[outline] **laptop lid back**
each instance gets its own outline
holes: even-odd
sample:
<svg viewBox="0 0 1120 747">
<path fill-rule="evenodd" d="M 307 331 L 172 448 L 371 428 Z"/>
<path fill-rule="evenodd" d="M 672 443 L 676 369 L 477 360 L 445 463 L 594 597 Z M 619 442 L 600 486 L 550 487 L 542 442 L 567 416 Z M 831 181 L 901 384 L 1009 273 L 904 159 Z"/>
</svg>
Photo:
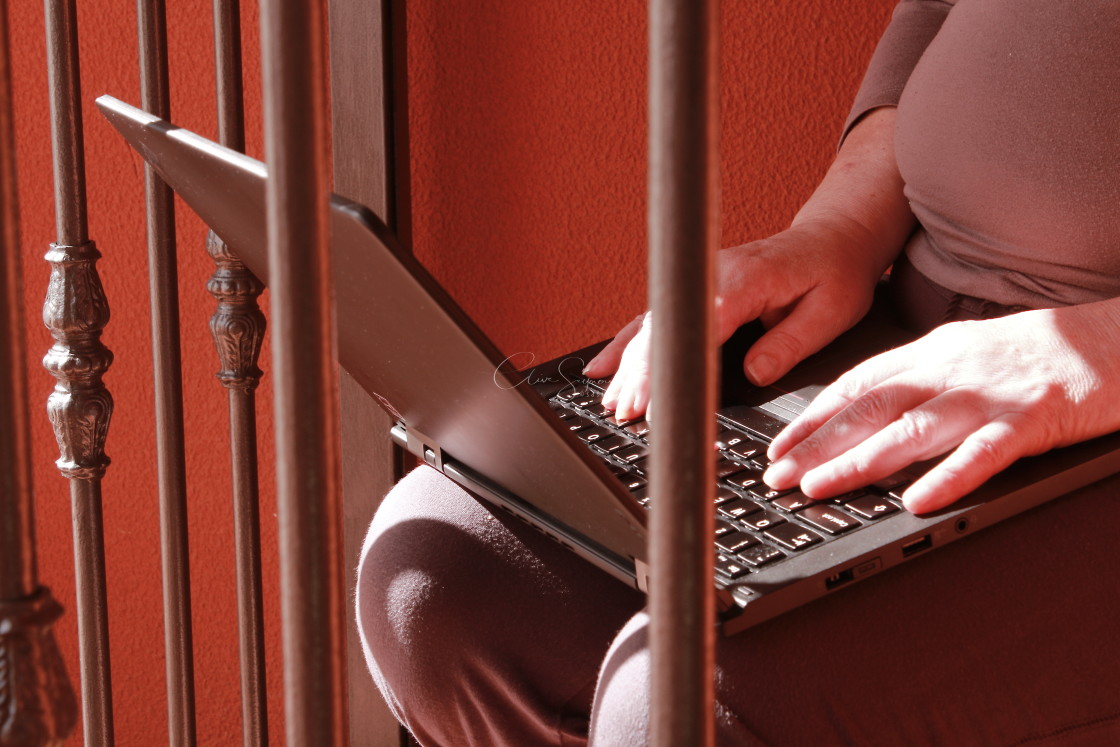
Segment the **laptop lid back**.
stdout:
<svg viewBox="0 0 1120 747">
<path fill-rule="evenodd" d="M 606 467 L 556 421 L 550 409 L 412 255 L 402 250 L 389 230 L 367 208 L 334 195 L 331 201 L 331 243 L 340 363 L 390 414 L 405 424 L 410 438 L 422 441 L 420 451 L 430 463 L 460 465 L 528 502 L 566 527 L 626 559 L 646 560 L 644 511 L 628 497 Z M 265 208 L 266 165 L 105 95 L 96 104 L 109 121 L 258 277 L 267 283 L 268 269 Z"/>
</svg>

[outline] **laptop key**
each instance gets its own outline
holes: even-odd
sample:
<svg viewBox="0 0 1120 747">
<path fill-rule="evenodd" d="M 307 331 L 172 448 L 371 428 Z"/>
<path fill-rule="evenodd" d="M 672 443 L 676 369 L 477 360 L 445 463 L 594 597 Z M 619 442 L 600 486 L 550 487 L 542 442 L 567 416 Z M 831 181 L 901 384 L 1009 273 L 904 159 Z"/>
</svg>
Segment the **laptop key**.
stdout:
<svg viewBox="0 0 1120 747">
<path fill-rule="evenodd" d="M 738 552 L 737 557 L 752 566 L 758 567 L 785 557 L 785 553 L 777 548 L 767 544 L 761 543 Z"/>
<path fill-rule="evenodd" d="M 876 519 L 897 512 L 899 508 L 884 498 L 866 495 L 845 504 L 846 508 L 865 519 Z"/>
<path fill-rule="evenodd" d="M 741 498 L 718 506 L 717 510 L 719 514 L 735 519 L 741 519 L 761 511 L 762 509 L 756 504 L 745 499 Z"/>
<path fill-rule="evenodd" d="M 733 525 L 726 521 L 718 517 L 716 520 L 715 532 L 716 538 L 737 531 Z"/>
<path fill-rule="evenodd" d="M 736 457 L 742 460 L 750 460 L 765 451 L 765 445 L 755 441 L 747 440 L 731 446 L 726 450 Z"/>
<path fill-rule="evenodd" d="M 771 501 L 777 498 L 799 491 L 795 488 L 781 490 L 777 490 L 770 488 L 765 483 L 761 483 L 747 490 L 751 495 L 760 500 Z"/>
<path fill-rule="evenodd" d="M 716 565 L 716 571 L 722 576 L 732 579 L 739 578 L 749 573 L 749 566 L 745 563 L 736 558 L 722 558 L 717 560 Z"/>
<path fill-rule="evenodd" d="M 862 524 L 858 521 L 837 508 L 823 504 L 816 504 L 808 507 L 798 515 L 800 519 L 830 534 L 836 535 L 853 529 Z"/>
<path fill-rule="evenodd" d="M 813 503 L 812 499 L 797 491 L 788 494 L 779 496 L 771 500 L 771 504 L 785 511 L 794 512 L 807 508 Z"/>
<path fill-rule="evenodd" d="M 564 421 L 564 425 L 571 431 L 577 433 L 582 430 L 594 426 L 593 422 L 577 416 L 577 417 Z"/>
<path fill-rule="evenodd" d="M 735 474 L 728 477 L 724 478 L 724 482 L 733 487 L 748 490 L 760 484 L 762 480 L 762 471 L 750 468 L 746 468 Z"/>
<path fill-rule="evenodd" d="M 571 404 L 576 407 L 582 409 L 594 409 L 596 406 L 602 404 L 598 395 L 589 393 L 589 394 L 575 397 L 570 400 Z"/>
<path fill-rule="evenodd" d="M 633 423 L 640 422 L 643 418 L 629 419 L 624 420 L 618 418 L 614 411 L 607 411 L 603 418 L 611 427 L 622 428 Z"/>
<path fill-rule="evenodd" d="M 739 498 L 739 495 L 733 491 L 725 487 L 719 486 L 716 491 L 715 502 L 717 506 Z"/>
<path fill-rule="evenodd" d="M 641 420 L 643 421 L 632 422 L 624 427 L 627 431 L 640 438 L 648 440 L 650 435 L 650 427 L 647 421 Z"/>
<path fill-rule="evenodd" d="M 737 463 L 727 459 L 720 459 L 716 464 L 715 474 L 717 479 L 722 479 L 743 471 L 744 467 Z"/>
<path fill-rule="evenodd" d="M 597 425 L 582 430 L 578 432 L 579 438 L 585 442 L 591 444 L 595 443 L 610 436 L 614 436 L 614 432 L 602 426 Z"/>
<path fill-rule="evenodd" d="M 571 386 L 573 387 L 564 388 L 559 391 L 556 396 L 557 398 L 565 401 L 569 401 L 578 397 L 586 397 L 593 394 L 592 390 L 584 386 Z"/>
<path fill-rule="evenodd" d="M 623 448 L 632 444 L 630 440 L 617 434 L 612 434 L 594 442 L 595 448 L 603 453 L 610 454 L 619 449 Z"/>
<path fill-rule="evenodd" d="M 750 528 L 761 531 L 785 523 L 786 519 L 777 513 L 772 511 L 764 510 L 760 512 L 745 517 L 740 520 Z"/>
<path fill-rule="evenodd" d="M 863 497 L 868 495 L 867 491 L 859 489 L 833 497 L 834 498 L 828 499 L 833 503 L 842 505 L 852 501 L 858 498 Z"/>
<path fill-rule="evenodd" d="M 746 434 L 730 429 L 723 429 L 715 436 L 715 444 L 718 449 L 726 450 L 748 441 Z"/>
<path fill-rule="evenodd" d="M 630 473 L 620 478 L 627 490 L 634 491 L 644 487 L 647 485 L 647 480 L 640 476 Z"/>
<path fill-rule="evenodd" d="M 612 455 L 632 464 L 639 462 L 648 457 L 648 448 L 644 446 L 635 444 L 628 447 L 622 448 L 617 451 Z"/>
<path fill-rule="evenodd" d="M 760 543 L 758 539 L 751 535 L 740 531 L 735 531 L 721 537 L 716 540 L 716 546 L 728 553 L 734 553 L 751 546 Z"/>
<path fill-rule="evenodd" d="M 821 541 L 821 537 L 814 532 L 788 523 L 765 529 L 765 534 L 785 547 L 794 550 L 798 550 L 808 547 Z"/>
</svg>

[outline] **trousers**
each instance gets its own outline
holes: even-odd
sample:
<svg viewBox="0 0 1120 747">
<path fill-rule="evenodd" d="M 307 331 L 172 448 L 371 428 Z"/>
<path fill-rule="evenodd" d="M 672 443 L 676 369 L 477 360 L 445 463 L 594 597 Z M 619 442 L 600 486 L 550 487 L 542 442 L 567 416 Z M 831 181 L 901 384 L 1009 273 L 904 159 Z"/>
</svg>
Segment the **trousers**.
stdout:
<svg viewBox="0 0 1120 747">
<path fill-rule="evenodd" d="M 717 643 L 715 722 L 719 745 L 1120 745 L 1120 593 L 1116 592 L 1120 550 L 1115 534 L 1120 518 L 1120 479 L 1109 478 Z M 396 716 L 422 745 L 592 745 L 612 747 L 647 744 L 650 719 L 648 625 L 642 596 L 516 519 L 490 507 L 429 467 L 418 467 L 389 493 L 371 522 L 358 569 L 356 615 L 371 675 Z M 953 319 L 993 316 L 1009 311 L 938 288 L 904 265 L 894 271 L 912 323 L 929 326 Z"/>
</svg>

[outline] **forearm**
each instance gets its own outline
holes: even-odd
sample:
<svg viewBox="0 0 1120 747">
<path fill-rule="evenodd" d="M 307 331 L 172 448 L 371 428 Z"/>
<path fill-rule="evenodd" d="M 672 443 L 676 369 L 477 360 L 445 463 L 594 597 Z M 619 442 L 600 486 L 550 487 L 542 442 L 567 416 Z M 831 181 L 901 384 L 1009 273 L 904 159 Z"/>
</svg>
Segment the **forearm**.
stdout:
<svg viewBox="0 0 1120 747">
<path fill-rule="evenodd" d="M 823 222 L 846 235 L 863 250 L 867 268 L 877 277 L 895 260 L 914 227 L 915 219 L 903 194 L 903 184 L 895 157 L 894 142 L 895 108 L 883 107 L 871 112 L 850 132 L 821 183 L 793 220 L 793 227 L 808 222 Z"/>
</svg>

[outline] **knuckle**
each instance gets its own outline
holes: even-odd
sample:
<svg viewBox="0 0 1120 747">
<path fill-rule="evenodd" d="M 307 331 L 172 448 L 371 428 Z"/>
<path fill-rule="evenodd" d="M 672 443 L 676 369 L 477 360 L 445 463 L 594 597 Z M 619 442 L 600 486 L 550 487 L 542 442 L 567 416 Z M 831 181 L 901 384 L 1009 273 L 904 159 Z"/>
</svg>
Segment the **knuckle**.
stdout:
<svg viewBox="0 0 1120 747">
<path fill-rule="evenodd" d="M 897 427 L 900 438 L 912 448 L 920 451 L 932 445 L 936 432 L 936 427 L 928 415 L 919 411 L 908 411 L 901 416 L 897 422 Z"/>
<path fill-rule="evenodd" d="M 774 357 L 783 361 L 800 360 L 803 347 L 803 343 L 795 336 L 781 329 L 774 329 L 766 334 L 766 344 L 768 352 Z"/>
<path fill-rule="evenodd" d="M 891 421 L 894 415 L 892 397 L 880 390 L 873 389 L 852 401 L 848 408 L 849 417 L 853 419 L 859 425 L 878 428 Z"/>
</svg>

